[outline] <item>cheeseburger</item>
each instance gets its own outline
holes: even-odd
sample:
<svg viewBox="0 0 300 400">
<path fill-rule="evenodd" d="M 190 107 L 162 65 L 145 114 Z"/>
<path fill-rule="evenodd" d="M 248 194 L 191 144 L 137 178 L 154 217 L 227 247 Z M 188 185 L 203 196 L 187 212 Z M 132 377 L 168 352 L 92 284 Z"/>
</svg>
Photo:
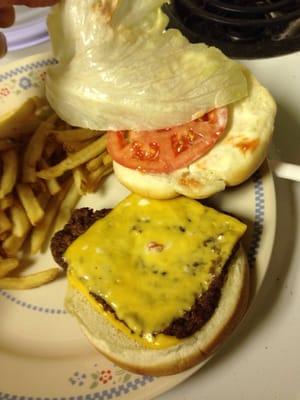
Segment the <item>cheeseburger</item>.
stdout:
<svg viewBox="0 0 300 400">
<path fill-rule="evenodd" d="M 243 223 L 232 217 L 205 206 L 192 198 L 205 198 L 230 186 L 238 185 L 248 178 L 264 160 L 273 130 L 276 108 L 273 98 L 246 68 L 227 57 L 218 49 L 201 44 L 191 44 L 177 29 L 167 29 L 168 19 L 161 8 L 165 0 L 61 0 L 53 9 L 47 22 L 57 64 L 49 68 L 46 81 L 46 95 L 50 104 L 60 117 L 71 125 L 107 132 L 107 148 L 114 162 L 114 172 L 121 182 L 135 193 L 126 198 L 112 210 L 79 209 L 74 212 L 69 223 L 53 237 L 51 248 L 55 260 L 67 270 L 68 288 L 66 307 L 78 320 L 85 334 L 100 352 L 119 365 L 136 373 L 163 375 L 178 373 L 206 360 L 234 329 L 246 311 L 249 289 L 249 277 L 247 260 L 240 242 L 246 228 Z"/>
<path fill-rule="evenodd" d="M 55 234 L 51 244 L 52 253 L 57 263 L 67 269 L 68 289 L 65 305 L 68 311 L 77 318 L 80 325 L 91 342 L 100 352 L 120 366 L 137 373 L 156 375 L 168 375 L 183 371 L 207 359 L 234 329 L 246 311 L 249 289 L 249 281 L 247 261 L 239 241 L 247 228 L 243 223 L 232 217 L 205 206 L 194 200 L 182 197 L 164 201 L 144 198 L 133 193 L 111 210 L 94 211 L 86 208 L 75 211 L 69 223 L 60 231 Z"/>
</svg>

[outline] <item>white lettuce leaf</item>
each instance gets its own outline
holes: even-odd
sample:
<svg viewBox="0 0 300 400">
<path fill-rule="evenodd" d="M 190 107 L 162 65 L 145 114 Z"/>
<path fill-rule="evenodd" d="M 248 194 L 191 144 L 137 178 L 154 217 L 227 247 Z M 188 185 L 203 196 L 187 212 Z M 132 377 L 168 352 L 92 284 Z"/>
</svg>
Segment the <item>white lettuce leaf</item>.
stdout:
<svg viewBox="0 0 300 400">
<path fill-rule="evenodd" d="M 147 130 L 167 127 L 182 124 L 215 108 L 223 106 L 239 100 L 247 95 L 247 84 L 240 65 L 229 59 L 218 49 L 201 44 L 192 44 L 176 29 L 165 30 L 169 19 L 160 9 L 165 0 L 61 0 L 53 9 L 48 19 L 48 26 L 54 54 L 58 61 L 57 65 L 49 68 L 46 81 L 46 95 L 52 107 L 62 119 L 75 126 L 101 130 L 123 130 L 132 129 Z"/>
</svg>

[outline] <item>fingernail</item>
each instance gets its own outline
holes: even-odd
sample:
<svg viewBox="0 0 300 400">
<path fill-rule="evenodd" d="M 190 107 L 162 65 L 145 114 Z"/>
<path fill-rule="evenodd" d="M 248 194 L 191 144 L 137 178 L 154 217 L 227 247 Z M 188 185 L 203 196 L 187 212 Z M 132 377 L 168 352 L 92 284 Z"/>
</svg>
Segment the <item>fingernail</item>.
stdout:
<svg viewBox="0 0 300 400">
<path fill-rule="evenodd" d="M 0 58 L 4 56 L 7 52 L 7 44 L 5 36 L 0 31 Z"/>
</svg>

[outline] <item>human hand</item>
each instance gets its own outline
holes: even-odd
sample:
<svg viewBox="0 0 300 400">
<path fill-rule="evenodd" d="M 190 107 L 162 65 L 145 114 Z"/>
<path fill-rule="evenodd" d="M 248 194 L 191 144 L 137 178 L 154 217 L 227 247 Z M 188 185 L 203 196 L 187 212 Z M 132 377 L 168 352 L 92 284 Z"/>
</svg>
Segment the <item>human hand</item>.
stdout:
<svg viewBox="0 0 300 400">
<path fill-rule="evenodd" d="M 24 5 L 30 7 L 36 7 L 51 6 L 55 4 L 59 0 L 0 0 L 0 28 L 6 28 L 10 26 L 14 23 L 15 18 L 14 5 Z M 0 32 L 0 58 L 6 54 L 7 48 L 6 42 L 4 34 Z"/>
</svg>

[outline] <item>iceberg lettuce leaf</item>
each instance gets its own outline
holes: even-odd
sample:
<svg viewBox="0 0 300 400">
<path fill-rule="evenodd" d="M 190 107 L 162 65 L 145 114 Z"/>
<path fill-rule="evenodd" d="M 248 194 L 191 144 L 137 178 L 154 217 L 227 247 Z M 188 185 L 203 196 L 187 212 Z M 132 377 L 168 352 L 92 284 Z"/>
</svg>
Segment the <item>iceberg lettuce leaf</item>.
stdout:
<svg viewBox="0 0 300 400">
<path fill-rule="evenodd" d="M 48 19 L 48 24 L 54 55 L 58 60 L 58 65 L 49 68 L 46 83 L 46 95 L 53 109 L 66 121 L 72 125 L 102 130 L 138 129 L 149 130 L 182 124 L 215 108 L 223 106 L 239 100 L 247 95 L 247 83 L 240 65 L 226 57 L 220 50 L 201 44 L 192 44 L 176 29 L 166 29 L 168 18 L 160 9 L 165 0 L 62 0 L 53 9 Z"/>
</svg>

